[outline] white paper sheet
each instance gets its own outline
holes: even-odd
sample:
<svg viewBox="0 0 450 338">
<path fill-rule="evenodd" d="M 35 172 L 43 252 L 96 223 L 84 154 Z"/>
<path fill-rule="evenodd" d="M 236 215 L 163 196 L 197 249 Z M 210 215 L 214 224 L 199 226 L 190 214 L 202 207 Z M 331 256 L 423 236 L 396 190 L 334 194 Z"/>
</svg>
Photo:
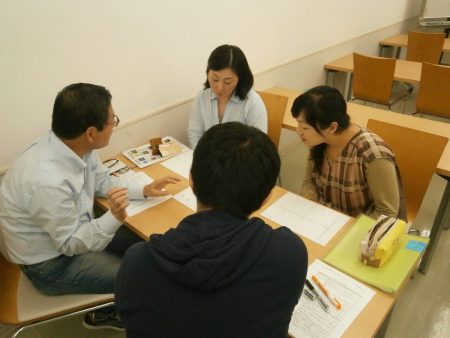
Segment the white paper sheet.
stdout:
<svg viewBox="0 0 450 338">
<path fill-rule="evenodd" d="M 326 207 L 289 192 L 288 192 L 279 199 L 263 212 L 262 215 L 279 224 L 287 227 L 296 233 L 322 245 L 326 245 L 350 218 L 350 217 Z"/>
<path fill-rule="evenodd" d="M 190 150 L 179 154 L 161 163 L 162 165 L 178 174 L 183 177 L 187 178 L 188 180 L 191 167 L 193 156 L 193 152 L 194 151 Z"/>
<path fill-rule="evenodd" d="M 171 194 L 167 196 L 157 197 L 151 197 L 146 199 L 140 200 L 130 200 L 130 203 L 126 210 L 128 215 L 129 216 L 133 216 L 145 210 L 161 203 L 171 198 Z M 149 184 L 153 182 L 153 179 L 143 172 L 135 172 L 131 170 L 126 173 L 120 176 L 121 179 L 126 180 L 137 182 L 145 184 Z"/>
<path fill-rule="evenodd" d="M 323 297 L 330 305 L 328 314 L 324 311 L 317 300 L 310 300 L 307 296 L 303 294 L 294 310 L 289 328 L 289 333 L 295 337 L 300 338 L 306 337 L 311 338 L 321 338 L 340 337 L 353 321 L 369 302 L 375 294 L 373 290 L 345 274 L 335 269 L 319 260 L 315 260 L 308 268 L 308 278 Z M 336 309 L 328 300 L 322 292 L 312 281 L 311 276 L 316 276 L 342 305 L 341 310 Z"/>
<path fill-rule="evenodd" d="M 175 199 L 186 206 L 194 211 L 198 210 L 197 209 L 197 200 L 190 186 L 172 197 Z"/>
</svg>

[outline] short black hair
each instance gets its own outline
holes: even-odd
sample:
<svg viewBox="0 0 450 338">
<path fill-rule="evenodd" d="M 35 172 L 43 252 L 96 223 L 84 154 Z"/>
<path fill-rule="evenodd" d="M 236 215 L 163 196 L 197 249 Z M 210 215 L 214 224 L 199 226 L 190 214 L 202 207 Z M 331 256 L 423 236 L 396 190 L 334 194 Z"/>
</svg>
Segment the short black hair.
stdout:
<svg viewBox="0 0 450 338">
<path fill-rule="evenodd" d="M 68 86 L 59 92 L 54 102 L 52 118 L 52 130 L 60 139 L 73 139 L 79 136 L 92 126 L 96 127 L 100 131 L 102 131 L 108 120 L 109 115 L 108 111 L 111 104 L 111 94 L 105 87 L 86 83 L 76 83 Z"/>
<path fill-rule="evenodd" d="M 275 185 L 280 169 L 280 159 L 277 149 L 268 136 L 257 128 L 245 125 L 239 122 L 229 122 L 221 124 L 217 124 L 206 131 L 200 139 L 194 152 L 191 173 L 193 184 L 193 190 L 199 202 L 206 206 L 214 209 L 225 210 L 240 218 L 246 218 L 253 212 L 258 210 Z"/>
<path fill-rule="evenodd" d="M 291 109 L 292 117 L 297 118 L 302 112 L 306 123 L 312 126 L 317 132 L 321 134 L 321 130 L 328 128 L 332 122 L 337 122 L 338 126 L 336 133 L 339 133 L 347 129 L 350 125 L 350 117 L 347 113 L 347 106 L 344 98 L 340 92 L 335 88 L 323 85 L 309 89 L 295 99 Z M 314 164 L 313 169 L 314 172 L 319 172 L 323 162 L 324 155 L 326 148 L 326 144 L 319 144 L 311 149 L 310 154 Z"/>
<path fill-rule="evenodd" d="M 253 76 L 246 58 L 243 52 L 239 47 L 232 45 L 222 45 L 213 50 L 208 60 L 206 72 L 207 76 L 210 70 L 219 71 L 228 68 L 232 69 L 236 74 L 239 80 L 235 90 L 236 95 L 242 100 L 246 99 L 248 93 L 253 86 L 254 80 Z M 207 78 L 204 84 L 204 89 L 210 88 L 210 86 Z"/>
</svg>

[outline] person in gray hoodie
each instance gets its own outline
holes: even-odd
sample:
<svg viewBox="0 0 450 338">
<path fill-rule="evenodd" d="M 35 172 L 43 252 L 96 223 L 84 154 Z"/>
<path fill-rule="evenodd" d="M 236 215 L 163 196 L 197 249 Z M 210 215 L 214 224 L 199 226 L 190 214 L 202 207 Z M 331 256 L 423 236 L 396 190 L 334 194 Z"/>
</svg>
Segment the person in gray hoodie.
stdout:
<svg viewBox="0 0 450 338">
<path fill-rule="evenodd" d="M 277 150 L 267 135 L 257 129 L 234 121 L 213 126 L 203 135 L 194 152 L 190 178 L 191 187 L 197 198 L 197 212 L 183 219 L 176 228 L 168 230 L 165 234 L 152 234 L 148 242 L 137 243 L 127 251 L 116 279 L 116 304 L 128 337 L 189 338 L 271 337 L 276 338 L 287 337 L 292 313 L 301 295 L 307 272 L 308 258 L 306 247 L 301 239 L 285 227 L 273 229 L 260 218 L 249 216 L 267 201 L 279 175 L 280 159 Z"/>
</svg>

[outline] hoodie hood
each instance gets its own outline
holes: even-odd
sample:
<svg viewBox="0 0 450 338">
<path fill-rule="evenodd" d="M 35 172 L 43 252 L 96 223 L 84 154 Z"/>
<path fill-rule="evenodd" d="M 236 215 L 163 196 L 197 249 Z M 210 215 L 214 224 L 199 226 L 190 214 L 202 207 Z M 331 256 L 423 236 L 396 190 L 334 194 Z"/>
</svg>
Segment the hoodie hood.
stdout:
<svg viewBox="0 0 450 338">
<path fill-rule="evenodd" d="M 175 229 L 171 229 L 164 234 L 153 234 L 146 246 L 159 268 L 172 279 L 188 287 L 200 290 L 214 290 L 230 284 L 242 276 L 253 264 L 263 252 L 272 234 L 272 229 L 259 218 L 241 219 L 234 216 L 225 211 L 215 210 L 209 210 L 194 214 L 185 218 Z"/>
</svg>

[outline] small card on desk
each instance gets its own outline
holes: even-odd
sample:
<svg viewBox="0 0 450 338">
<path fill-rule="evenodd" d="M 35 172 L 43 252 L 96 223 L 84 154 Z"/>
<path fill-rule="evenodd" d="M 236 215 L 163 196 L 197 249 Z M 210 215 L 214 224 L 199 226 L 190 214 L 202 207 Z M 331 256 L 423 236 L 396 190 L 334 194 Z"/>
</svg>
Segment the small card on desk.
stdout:
<svg viewBox="0 0 450 338">
<path fill-rule="evenodd" d="M 407 243 L 406 248 L 406 249 L 413 250 L 418 252 L 422 252 L 424 251 L 426 247 L 426 243 L 419 241 L 415 240 L 411 240 Z"/>
</svg>

